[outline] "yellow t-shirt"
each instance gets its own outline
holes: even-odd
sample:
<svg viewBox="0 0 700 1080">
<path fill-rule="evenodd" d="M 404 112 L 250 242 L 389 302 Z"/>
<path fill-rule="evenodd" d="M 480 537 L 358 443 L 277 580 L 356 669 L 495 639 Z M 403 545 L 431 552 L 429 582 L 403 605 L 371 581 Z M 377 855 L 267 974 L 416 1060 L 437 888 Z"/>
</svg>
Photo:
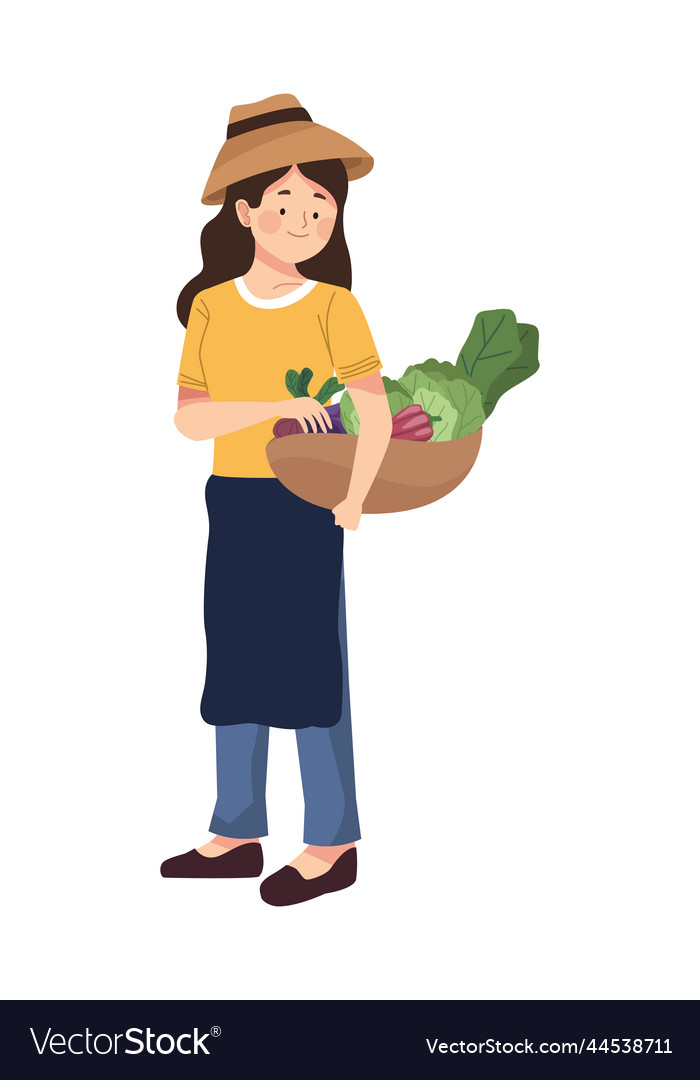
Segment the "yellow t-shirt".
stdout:
<svg viewBox="0 0 700 1080">
<path fill-rule="evenodd" d="M 287 295 L 267 301 L 253 296 L 239 277 L 199 292 L 191 305 L 177 383 L 181 386 L 208 391 L 213 402 L 236 401 L 277 401 L 290 397 L 284 382 L 287 370 L 308 367 L 314 372 L 308 392 L 312 397 L 334 373 L 340 383 L 360 379 L 382 368 L 372 336 L 360 306 L 350 290 L 321 282 L 308 281 Z M 273 477 L 264 448 L 272 437 L 276 418 L 215 438 L 213 473 L 221 476 Z"/>
</svg>

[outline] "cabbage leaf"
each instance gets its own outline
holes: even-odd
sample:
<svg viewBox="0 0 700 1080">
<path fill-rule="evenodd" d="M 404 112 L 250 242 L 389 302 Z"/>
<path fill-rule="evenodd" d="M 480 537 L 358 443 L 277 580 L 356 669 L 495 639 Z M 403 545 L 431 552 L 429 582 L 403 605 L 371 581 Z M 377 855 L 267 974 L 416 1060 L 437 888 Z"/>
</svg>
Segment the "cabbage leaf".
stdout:
<svg viewBox="0 0 700 1080">
<path fill-rule="evenodd" d="M 343 394 L 340 400 L 340 414 L 341 422 L 347 433 L 357 435 L 359 432 L 359 419 L 356 409 L 349 392 L 346 390 Z"/>
<path fill-rule="evenodd" d="M 420 386 L 416 391 L 413 399 L 431 418 L 431 424 L 433 432 L 430 442 L 448 441 L 454 437 L 453 433 L 459 419 L 457 409 L 449 403 L 446 397 L 437 389 L 432 387 Z"/>
<path fill-rule="evenodd" d="M 440 392 L 455 409 L 457 414 L 457 420 L 451 438 L 461 438 L 473 433 L 483 425 L 485 418 L 485 413 L 482 403 L 482 397 L 479 389 L 468 380 L 460 378 L 440 378 L 437 383 Z"/>
<path fill-rule="evenodd" d="M 382 379 L 388 399 L 391 415 L 393 416 L 412 403 L 412 400 L 410 395 L 398 380 L 393 380 L 385 376 Z"/>
</svg>

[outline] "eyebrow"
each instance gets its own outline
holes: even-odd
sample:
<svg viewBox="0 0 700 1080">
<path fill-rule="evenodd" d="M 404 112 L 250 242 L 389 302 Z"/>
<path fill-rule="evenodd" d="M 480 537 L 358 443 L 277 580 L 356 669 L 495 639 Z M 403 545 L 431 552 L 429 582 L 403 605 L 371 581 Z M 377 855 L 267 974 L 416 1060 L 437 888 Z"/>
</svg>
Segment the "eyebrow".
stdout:
<svg viewBox="0 0 700 1080">
<path fill-rule="evenodd" d="M 285 189 L 277 192 L 278 195 L 287 195 L 291 194 L 290 190 Z M 319 193 L 314 193 L 313 197 L 317 197 L 325 200 L 326 198 L 325 196 Z"/>
</svg>

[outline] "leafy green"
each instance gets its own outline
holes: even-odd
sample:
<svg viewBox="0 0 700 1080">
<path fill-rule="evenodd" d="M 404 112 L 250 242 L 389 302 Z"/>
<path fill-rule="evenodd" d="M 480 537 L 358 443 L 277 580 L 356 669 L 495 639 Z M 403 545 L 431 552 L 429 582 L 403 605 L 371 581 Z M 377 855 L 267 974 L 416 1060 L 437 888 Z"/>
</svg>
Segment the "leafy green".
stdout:
<svg viewBox="0 0 700 1080">
<path fill-rule="evenodd" d="M 299 374 L 298 385 L 298 391 L 297 396 L 308 396 L 308 388 L 313 375 L 312 370 L 305 366 Z"/>
<path fill-rule="evenodd" d="M 510 309 L 498 309 L 478 313 L 471 331 L 457 359 L 456 367 L 476 385 L 484 396 L 492 383 L 519 357 L 522 347 L 520 342 L 515 314 Z"/>
<path fill-rule="evenodd" d="M 359 419 L 352 399 L 347 389 L 343 394 L 340 400 L 340 412 L 341 422 L 347 433 L 357 435 L 359 432 Z"/>
<path fill-rule="evenodd" d="M 295 369 L 290 369 L 286 372 L 285 381 L 285 385 L 287 390 L 291 396 L 295 397 L 299 396 L 298 391 L 298 386 L 299 374 Z"/>
<path fill-rule="evenodd" d="M 522 350 L 518 358 L 492 382 L 484 397 L 483 406 L 486 419 L 491 414 L 501 396 L 506 392 L 533 375 L 539 369 L 538 350 L 538 343 L 539 335 L 536 327 L 529 324 L 518 324 L 518 331 Z"/>
<path fill-rule="evenodd" d="M 304 368 L 301 373 L 290 368 L 285 374 L 285 387 L 292 397 L 300 397 L 309 396 L 309 385 L 314 373 L 308 368 Z M 344 384 L 339 384 L 335 376 L 331 376 L 322 386 L 314 396 L 320 403 L 325 404 L 336 393 L 344 389 Z"/>
<path fill-rule="evenodd" d="M 326 381 L 314 396 L 321 404 L 326 404 L 331 397 L 338 392 L 344 389 L 344 384 L 339 384 L 335 376 L 333 376 Z"/>
</svg>

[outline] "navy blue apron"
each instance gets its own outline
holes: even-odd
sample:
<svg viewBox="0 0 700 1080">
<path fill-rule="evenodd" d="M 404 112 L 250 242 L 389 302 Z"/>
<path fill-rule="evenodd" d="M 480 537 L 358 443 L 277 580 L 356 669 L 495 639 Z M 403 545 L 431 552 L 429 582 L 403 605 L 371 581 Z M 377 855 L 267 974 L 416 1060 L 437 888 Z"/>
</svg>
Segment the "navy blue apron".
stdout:
<svg viewBox="0 0 700 1080">
<path fill-rule="evenodd" d="M 207 646 L 206 677 L 200 711 L 205 723 L 220 726 L 248 723 L 291 729 L 334 726 L 340 719 L 342 704 L 343 666 L 338 623 L 344 530 L 335 524 L 332 511 L 303 501 L 274 478 L 223 477 L 211 474 L 205 492 L 209 521 L 204 598 L 204 617 Z"/>
</svg>

